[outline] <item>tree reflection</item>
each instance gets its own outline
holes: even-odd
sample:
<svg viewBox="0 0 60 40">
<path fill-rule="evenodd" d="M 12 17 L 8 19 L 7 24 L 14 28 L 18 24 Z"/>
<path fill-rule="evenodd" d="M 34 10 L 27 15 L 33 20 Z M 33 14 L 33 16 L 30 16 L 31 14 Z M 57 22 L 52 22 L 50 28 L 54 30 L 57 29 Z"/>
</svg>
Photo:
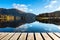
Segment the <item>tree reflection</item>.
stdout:
<svg viewBox="0 0 60 40">
<path fill-rule="evenodd" d="M 35 21 L 35 14 L 33 17 L 33 14 L 28 14 L 30 15 L 26 14 L 24 17 L 24 15 L 20 17 L 16 16 L 12 16 L 6 15 L 7 16 L 3 15 L 0 15 L 0 28 L 11 27 L 15 28 L 22 25 L 26 23 L 31 23 Z"/>
</svg>

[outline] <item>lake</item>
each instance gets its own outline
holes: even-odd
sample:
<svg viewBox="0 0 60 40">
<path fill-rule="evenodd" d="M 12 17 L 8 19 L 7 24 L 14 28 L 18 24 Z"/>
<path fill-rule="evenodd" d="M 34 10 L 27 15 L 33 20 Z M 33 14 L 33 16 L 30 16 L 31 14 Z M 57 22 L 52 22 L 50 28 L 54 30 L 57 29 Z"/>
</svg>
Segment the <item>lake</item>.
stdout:
<svg viewBox="0 0 60 40">
<path fill-rule="evenodd" d="M 47 23 L 43 23 L 36 21 L 32 23 L 26 23 L 22 25 L 15 28 L 8 27 L 4 28 L 0 28 L 0 32 L 60 32 L 60 26 L 52 24 L 47 24 L 49 23 L 45 24 Z M 16 25 L 17 25 L 17 24 L 16 23 Z"/>
</svg>

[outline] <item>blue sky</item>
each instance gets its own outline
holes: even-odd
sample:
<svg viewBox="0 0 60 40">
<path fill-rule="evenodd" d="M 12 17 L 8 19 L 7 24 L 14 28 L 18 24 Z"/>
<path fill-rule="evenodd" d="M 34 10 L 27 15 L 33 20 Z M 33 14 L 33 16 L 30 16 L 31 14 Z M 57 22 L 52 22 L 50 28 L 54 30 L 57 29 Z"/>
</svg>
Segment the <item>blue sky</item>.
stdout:
<svg viewBox="0 0 60 40">
<path fill-rule="evenodd" d="M 51 12 L 55 11 L 60 10 L 60 0 L 0 0 L 0 8 L 9 8 L 7 9 L 11 8 L 15 8 L 22 11 L 29 12 L 36 14 L 36 15 L 47 12 Z"/>
</svg>

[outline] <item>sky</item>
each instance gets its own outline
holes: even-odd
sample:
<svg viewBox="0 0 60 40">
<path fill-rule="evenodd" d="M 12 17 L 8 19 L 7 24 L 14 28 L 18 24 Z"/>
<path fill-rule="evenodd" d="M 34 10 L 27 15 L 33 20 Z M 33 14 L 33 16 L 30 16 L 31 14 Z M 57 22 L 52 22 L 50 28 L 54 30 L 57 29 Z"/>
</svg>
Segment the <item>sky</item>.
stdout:
<svg viewBox="0 0 60 40">
<path fill-rule="evenodd" d="M 40 14 L 48 12 L 52 12 L 60 10 L 60 0 L 0 0 L 0 8 L 4 8 L 8 9 L 15 8 L 22 11 L 27 12 L 29 12 L 37 15 Z"/>
</svg>

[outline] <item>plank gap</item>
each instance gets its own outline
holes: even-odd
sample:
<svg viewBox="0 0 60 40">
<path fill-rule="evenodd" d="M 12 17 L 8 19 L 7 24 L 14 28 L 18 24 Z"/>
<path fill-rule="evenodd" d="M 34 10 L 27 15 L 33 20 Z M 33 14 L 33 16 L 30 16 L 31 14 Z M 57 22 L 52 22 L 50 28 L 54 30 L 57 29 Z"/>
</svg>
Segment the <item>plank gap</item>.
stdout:
<svg viewBox="0 0 60 40">
<path fill-rule="evenodd" d="M 45 39 L 42 34 L 41 32 L 40 34 L 43 39 L 44 40 L 45 40 Z"/>
<path fill-rule="evenodd" d="M 28 34 L 27 32 L 26 39 L 24 40 L 27 40 Z"/>
<path fill-rule="evenodd" d="M 15 33 L 8 39 L 9 40 L 13 37 Z"/>
<path fill-rule="evenodd" d="M 33 33 L 28 33 L 28 35 L 27 40 L 34 40 L 34 36 Z"/>
<path fill-rule="evenodd" d="M 7 36 L 9 34 L 7 34 L 3 36 L 0 40 Z"/>
<path fill-rule="evenodd" d="M 17 39 L 18 40 L 20 38 L 21 34 L 20 34 Z"/>
<path fill-rule="evenodd" d="M 52 33 L 47 33 L 55 40 L 59 40 L 60 38 L 57 37 L 57 36 Z"/>
<path fill-rule="evenodd" d="M 51 36 L 47 33 L 48 36 L 53 40 L 54 40 Z"/>
<path fill-rule="evenodd" d="M 34 34 L 33 32 L 34 38 L 34 40 L 36 40 L 35 32 Z"/>
<path fill-rule="evenodd" d="M 54 33 L 52 34 L 56 35 L 59 39 L 60 37 L 60 36 L 59 36 Z"/>
<path fill-rule="evenodd" d="M 41 37 L 40 33 L 35 33 L 36 40 L 43 40 L 42 35 Z"/>
</svg>

